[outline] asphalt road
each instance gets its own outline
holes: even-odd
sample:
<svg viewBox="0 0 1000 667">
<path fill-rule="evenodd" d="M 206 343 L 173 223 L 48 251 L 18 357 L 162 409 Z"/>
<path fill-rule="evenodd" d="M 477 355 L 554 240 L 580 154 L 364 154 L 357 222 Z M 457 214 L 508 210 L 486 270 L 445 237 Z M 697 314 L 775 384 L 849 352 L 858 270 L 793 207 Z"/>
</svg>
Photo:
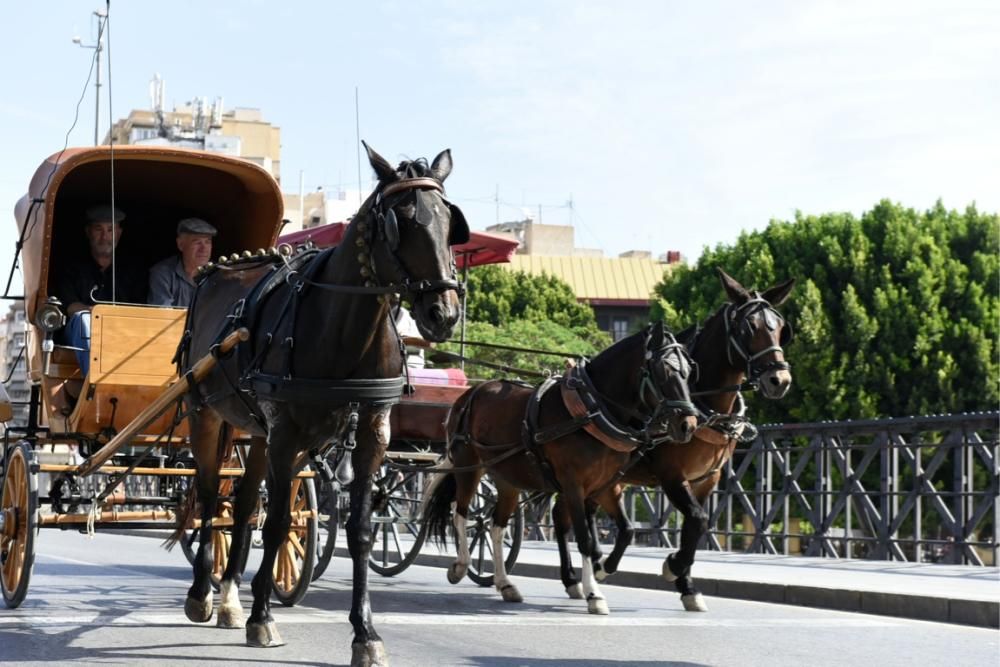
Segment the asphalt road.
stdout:
<svg viewBox="0 0 1000 667">
<path fill-rule="evenodd" d="M 684 613 L 675 593 L 604 586 L 613 613 L 607 617 L 589 616 L 584 603 L 567 599 L 559 582 L 516 577 L 526 602 L 519 604 L 502 603 L 494 591 L 467 583 L 450 587 L 442 570 L 415 566 L 393 579 L 371 575 L 374 616 L 394 667 L 461 665 L 483 667 L 547 666 L 692 665 L 778 666 L 783 665 L 896 665 L 997 666 L 1000 631 L 725 599 L 709 599 L 710 613 Z M 169 554 L 150 538 L 102 534 L 92 540 L 73 532 L 42 531 L 29 597 L 19 610 L 0 609 L 0 662 L 5 665 L 64 664 L 79 662 L 132 665 L 215 665 L 225 661 L 263 665 L 347 665 L 350 655 L 348 561 L 337 559 L 297 608 L 274 608 L 286 647 L 254 650 L 243 645 L 243 632 L 187 623 L 182 606 L 191 571 L 179 550 Z M 249 586 L 243 584 L 244 607 L 249 609 Z M 250 570 L 255 570 L 259 552 L 251 555 Z"/>
</svg>

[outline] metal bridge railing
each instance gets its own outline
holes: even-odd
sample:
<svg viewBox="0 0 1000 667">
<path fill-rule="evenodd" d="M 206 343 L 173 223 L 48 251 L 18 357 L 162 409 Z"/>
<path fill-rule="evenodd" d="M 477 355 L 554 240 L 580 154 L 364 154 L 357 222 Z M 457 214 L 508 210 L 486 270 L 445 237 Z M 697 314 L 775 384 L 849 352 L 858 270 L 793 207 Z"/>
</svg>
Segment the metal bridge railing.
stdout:
<svg viewBox="0 0 1000 667">
<path fill-rule="evenodd" d="M 712 528 L 700 548 L 757 553 L 983 565 L 998 565 L 996 529 L 1000 515 L 1000 412 L 956 415 L 762 426 L 756 441 L 738 451 L 725 468 L 719 486 L 708 501 Z M 682 518 L 659 490 L 632 487 L 626 491 L 626 508 L 637 529 L 636 544 L 678 548 Z M 528 516 L 529 539 L 551 539 L 550 521 L 544 504 Z M 614 529 L 610 523 L 602 523 L 602 534 L 612 542 Z"/>
</svg>

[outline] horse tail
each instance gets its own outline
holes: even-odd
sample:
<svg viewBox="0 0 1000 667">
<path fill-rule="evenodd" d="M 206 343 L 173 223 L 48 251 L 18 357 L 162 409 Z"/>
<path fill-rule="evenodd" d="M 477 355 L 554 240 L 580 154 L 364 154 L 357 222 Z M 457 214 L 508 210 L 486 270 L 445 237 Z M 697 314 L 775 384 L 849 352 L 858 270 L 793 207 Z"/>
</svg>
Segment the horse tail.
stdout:
<svg viewBox="0 0 1000 667">
<path fill-rule="evenodd" d="M 456 499 L 457 493 L 457 481 L 454 473 L 443 472 L 434 476 L 425 493 L 425 501 L 423 511 L 423 522 L 426 528 L 428 536 L 436 543 L 442 546 L 447 546 L 448 529 L 451 522 L 452 506 Z M 444 464 L 447 468 L 451 464 Z"/>
<path fill-rule="evenodd" d="M 196 514 L 198 505 L 198 475 L 190 485 L 184 498 L 178 506 L 176 513 L 176 524 L 174 530 L 161 546 L 170 552 L 183 538 L 186 530 L 192 527 L 194 518 Z M 216 470 L 221 470 L 224 461 L 230 455 L 233 436 L 233 428 L 228 422 L 223 422 L 218 437 L 216 453 Z"/>
</svg>

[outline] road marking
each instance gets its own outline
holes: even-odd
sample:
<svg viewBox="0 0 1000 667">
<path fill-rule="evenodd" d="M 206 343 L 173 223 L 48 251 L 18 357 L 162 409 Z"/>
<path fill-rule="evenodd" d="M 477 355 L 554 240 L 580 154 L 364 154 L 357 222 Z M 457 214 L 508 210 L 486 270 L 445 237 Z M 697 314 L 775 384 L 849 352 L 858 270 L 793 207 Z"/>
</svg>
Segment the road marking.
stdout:
<svg viewBox="0 0 1000 667">
<path fill-rule="evenodd" d="M 558 626 L 577 625 L 601 627 L 691 627 L 695 626 L 745 628 L 837 627 L 893 627 L 901 624 L 892 620 L 872 617 L 818 619 L 783 618 L 767 619 L 719 619 L 706 616 L 652 617 L 637 617 L 622 615 L 602 617 L 572 613 L 553 612 L 545 614 L 482 615 L 438 614 L 374 614 L 375 625 L 417 626 L 422 625 L 453 625 Z M 9 615 L 0 615 L 0 626 L 75 626 L 84 627 L 107 626 L 149 626 L 176 625 L 184 622 L 183 612 L 131 612 L 121 616 L 106 615 L 91 611 L 82 611 L 73 615 L 59 614 L 47 615 L 14 613 Z M 298 613 L 275 614 L 278 624 L 345 624 L 349 622 L 347 612 L 310 611 Z"/>
</svg>

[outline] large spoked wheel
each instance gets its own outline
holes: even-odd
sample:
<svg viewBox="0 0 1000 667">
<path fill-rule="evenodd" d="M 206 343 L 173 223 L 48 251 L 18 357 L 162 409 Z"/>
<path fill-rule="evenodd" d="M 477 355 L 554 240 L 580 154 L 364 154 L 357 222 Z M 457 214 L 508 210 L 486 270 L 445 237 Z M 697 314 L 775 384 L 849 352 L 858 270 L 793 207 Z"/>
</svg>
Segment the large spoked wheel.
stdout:
<svg viewBox="0 0 1000 667">
<path fill-rule="evenodd" d="M 419 517 L 425 476 L 424 472 L 404 472 L 383 464 L 378 477 L 374 480 L 372 521 L 373 543 L 369 558 L 369 567 L 382 576 L 393 576 L 404 571 L 418 556 L 426 535 Z"/>
<path fill-rule="evenodd" d="M 493 523 L 492 519 L 497 497 L 496 489 L 491 480 L 483 476 L 480 482 L 477 492 L 470 505 L 467 526 L 467 536 L 471 558 L 468 574 L 469 578 L 480 586 L 494 586 L 494 577 L 493 546 L 490 531 Z M 510 574 L 513 570 L 520 548 L 524 525 L 524 516 L 523 507 L 519 504 L 509 521 L 503 537 L 505 570 Z"/>
<path fill-rule="evenodd" d="M 314 567 L 316 562 L 318 525 L 317 495 L 313 478 L 296 478 L 292 480 L 291 497 L 291 522 L 287 536 L 279 548 L 272 571 L 274 596 L 285 606 L 294 606 L 303 598 L 313 578 Z"/>
<path fill-rule="evenodd" d="M 213 529 L 211 535 L 211 543 L 208 547 L 212 556 L 212 567 L 210 579 L 214 589 L 218 591 L 232 551 L 233 525 L 222 525 Z M 183 552 L 188 561 L 193 565 L 200 545 L 200 529 L 186 530 L 181 542 Z M 232 501 L 222 501 L 215 519 L 221 523 L 231 523 L 233 515 Z M 235 482 L 234 478 L 224 478 L 220 483 L 220 496 L 226 497 L 232 495 Z M 248 534 L 243 547 L 243 562 L 245 563 L 251 544 L 251 536 Z"/>
<path fill-rule="evenodd" d="M 38 508 L 37 475 L 30 470 L 34 455 L 31 446 L 23 441 L 10 449 L 4 467 L 2 490 L 0 494 L 0 588 L 6 607 L 17 608 L 25 599 L 34 562 L 35 541 L 38 530 Z"/>
<path fill-rule="evenodd" d="M 320 578 L 326 570 L 333 556 L 335 549 L 340 519 L 340 508 L 341 496 L 339 484 L 324 481 L 320 484 L 318 498 L 318 528 L 316 558 L 312 579 L 314 581 Z"/>
</svg>

